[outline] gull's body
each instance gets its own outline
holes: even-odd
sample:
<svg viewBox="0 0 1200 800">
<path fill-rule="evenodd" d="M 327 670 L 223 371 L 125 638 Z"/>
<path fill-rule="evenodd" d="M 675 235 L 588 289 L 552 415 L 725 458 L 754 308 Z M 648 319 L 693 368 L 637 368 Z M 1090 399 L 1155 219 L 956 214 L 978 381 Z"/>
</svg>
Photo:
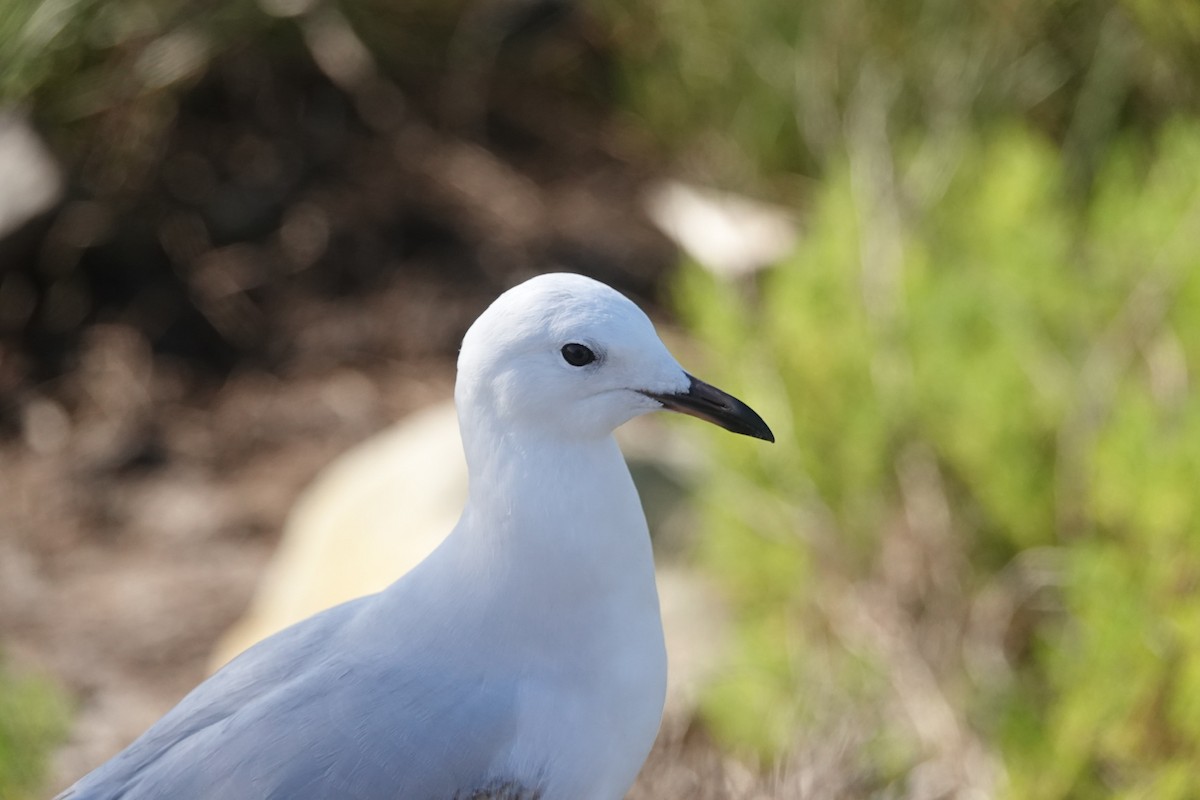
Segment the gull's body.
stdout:
<svg viewBox="0 0 1200 800">
<path fill-rule="evenodd" d="M 387 589 L 318 614 L 258 644 L 197 688 L 131 746 L 64 793 L 74 800 L 157 798 L 400 799 L 617 800 L 630 788 L 657 732 L 665 694 L 666 664 L 649 537 L 639 499 L 611 431 L 636 414 L 675 404 L 736 429 L 746 424 L 744 410 L 678 401 L 700 385 L 680 369 L 638 308 L 610 288 L 576 275 L 538 277 L 503 295 L 469 330 L 460 357 L 456 397 L 470 477 L 468 502 L 455 529 L 431 556 Z M 563 361 L 580 342 L 593 361 L 579 365 Z"/>
</svg>

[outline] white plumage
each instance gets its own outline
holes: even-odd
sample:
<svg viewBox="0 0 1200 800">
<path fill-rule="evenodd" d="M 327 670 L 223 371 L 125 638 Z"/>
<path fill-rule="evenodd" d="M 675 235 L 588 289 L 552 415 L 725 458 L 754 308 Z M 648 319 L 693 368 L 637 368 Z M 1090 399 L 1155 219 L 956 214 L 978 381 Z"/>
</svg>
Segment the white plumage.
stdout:
<svg viewBox="0 0 1200 800">
<path fill-rule="evenodd" d="M 383 591 L 324 611 L 259 643 L 202 684 L 136 742 L 62 795 L 73 798 L 346 798 L 614 800 L 625 795 L 653 742 L 664 702 L 666 663 L 649 537 L 641 505 L 611 431 L 636 415 L 665 406 L 706 418 L 735 431 L 770 439 L 770 431 L 748 407 L 686 374 L 662 344 L 644 313 L 614 290 L 578 275 L 545 275 L 502 294 L 464 338 L 455 395 L 469 475 L 468 501 L 454 530 L 426 560 Z"/>
</svg>

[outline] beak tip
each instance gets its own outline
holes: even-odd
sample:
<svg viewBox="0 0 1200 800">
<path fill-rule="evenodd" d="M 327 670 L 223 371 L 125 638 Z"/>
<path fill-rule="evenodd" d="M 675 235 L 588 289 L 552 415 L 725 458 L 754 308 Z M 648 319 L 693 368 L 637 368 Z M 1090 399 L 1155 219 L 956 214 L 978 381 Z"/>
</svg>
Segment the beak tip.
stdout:
<svg viewBox="0 0 1200 800">
<path fill-rule="evenodd" d="M 752 409 L 744 403 L 728 394 L 687 374 L 691 386 L 686 392 L 668 394 L 644 393 L 658 401 L 665 408 L 700 418 L 713 423 L 727 430 L 775 444 L 775 436 L 763 419 Z"/>
<path fill-rule="evenodd" d="M 735 431 L 772 444 L 776 441 L 775 437 L 772 431 L 762 418 L 754 413 L 754 418 L 747 421 L 748 423 L 743 430 Z"/>
</svg>

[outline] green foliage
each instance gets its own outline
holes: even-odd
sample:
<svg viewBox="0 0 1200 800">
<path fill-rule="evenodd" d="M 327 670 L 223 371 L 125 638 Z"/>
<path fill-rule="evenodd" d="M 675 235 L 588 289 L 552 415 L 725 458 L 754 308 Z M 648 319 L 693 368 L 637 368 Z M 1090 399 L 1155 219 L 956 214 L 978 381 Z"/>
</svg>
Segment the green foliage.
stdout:
<svg viewBox="0 0 1200 800">
<path fill-rule="evenodd" d="M 911 767 L 937 743 L 914 741 L 909 721 L 893 712 L 902 690 L 884 679 L 905 672 L 913 654 L 870 643 L 886 636 L 854 628 L 853 615 L 895 620 L 955 714 L 1003 756 L 1011 797 L 1195 797 L 1200 788 L 1200 534 L 1200 395 L 1193 385 L 1200 366 L 1200 125 L 1175 123 L 1152 145 L 1117 148 L 1100 169 L 1092 199 L 1081 211 L 1065 201 L 1071 176 L 1052 145 L 1020 128 L 1003 128 L 963 143 L 944 186 L 930 192 L 914 157 L 885 172 L 854 161 L 833 168 L 817 194 L 796 253 L 764 276 L 757 287 L 725 284 L 694 266 L 683 270 L 677 304 L 710 351 L 713 378 L 745 395 L 777 429 L 776 448 L 750 448 L 729 436 L 712 435 L 715 469 L 698 496 L 705 528 L 701 555 L 723 579 L 742 619 L 743 648 L 705 707 L 714 727 L 727 740 L 765 755 L 780 754 L 794 728 L 850 708 L 878 708 L 878 748 L 894 760 L 874 770 Z M 1002 652 L 1000 667 L 971 654 Z"/>
<path fill-rule="evenodd" d="M 255 3 L 238 0 L 193 3 L 183 0 L 3 0 L 0 4 L 0 106 L 14 106 L 28 113 L 67 169 L 82 177 L 82 185 L 99 195 L 132 194 L 144 190 L 176 119 L 178 95 L 203 77 L 213 58 L 236 44 L 255 38 L 266 43 L 269 33 L 283 27 Z"/>
<path fill-rule="evenodd" d="M 606 0 L 600 5 L 614 22 L 619 97 L 662 143 L 685 152 L 689 169 L 717 181 L 760 191 L 792 174 L 819 175 L 842 157 L 847 123 L 862 122 L 882 104 L 887 112 L 869 122 L 903 137 L 915 133 L 954 136 L 957 129 L 994 120 L 1020 118 L 1055 140 L 1069 143 L 1070 180 L 1086 184 L 1110 140 L 1126 126 L 1154 126 L 1183 108 L 1200 108 L 1200 18 L 1195 5 L 1164 0 L 1051 0 L 1018 0 L 1001 4 L 932 0 L 816 2 L 769 0 L 713 0 L 700 4 L 684 0 Z"/>
<path fill-rule="evenodd" d="M 95 114 L 199 74 L 207 65 L 209 56 L 235 40 L 263 32 L 271 19 L 253 4 L 230 0 L 198 5 L 179 0 L 49 0 L 6 0 L 0 18 L 0 100 L 26 102 L 46 107 L 51 120 L 59 124 Z"/>
<path fill-rule="evenodd" d="M 51 748 L 58 743 L 66 728 L 67 710 L 65 702 L 52 686 L 40 679 L 15 675 L 0 664 L 0 800 L 23 800 L 39 796 Z"/>
</svg>

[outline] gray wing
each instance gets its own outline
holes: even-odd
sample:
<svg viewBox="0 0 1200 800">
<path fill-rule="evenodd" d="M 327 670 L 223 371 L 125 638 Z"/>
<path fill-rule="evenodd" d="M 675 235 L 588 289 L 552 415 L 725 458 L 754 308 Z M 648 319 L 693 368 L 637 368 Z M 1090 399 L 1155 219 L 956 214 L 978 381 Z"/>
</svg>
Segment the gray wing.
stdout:
<svg viewBox="0 0 1200 800">
<path fill-rule="evenodd" d="M 247 799 L 336 797 L 350 799 L 483 797 L 496 779 L 492 772 L 497 754 L 511 738 L 513 689 L 458 670 L 451 659 L 424 652 L 419 666 L 412 660 L 413 642 L 380 648 L 376 630 L 354 624 L 370 607 L 375 595 L 330 609 L 256 645 L 201 685 L 127 749 L 59 796 L 73 800 L 136 800 L 167 797 Z M 387 631 L 389 640 L 403 642 L 403 632 Z"/>
</svg>

